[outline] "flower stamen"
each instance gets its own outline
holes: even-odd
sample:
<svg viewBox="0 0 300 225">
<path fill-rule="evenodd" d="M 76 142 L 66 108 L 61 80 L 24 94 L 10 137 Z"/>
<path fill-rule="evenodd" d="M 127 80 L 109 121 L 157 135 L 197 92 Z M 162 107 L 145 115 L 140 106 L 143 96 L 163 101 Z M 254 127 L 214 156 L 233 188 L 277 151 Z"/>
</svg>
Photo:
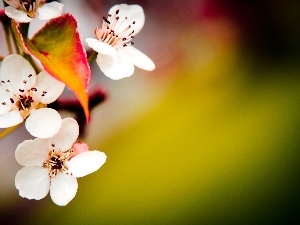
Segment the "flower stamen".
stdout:
<svg viewBox="0 0 300 225">
<path fill-rule="evenodd" d="M 40 0 L 19 0 L 19 2 L 22 7 L 23 11 L 25 11 L 30 18 L 35 18 L 36 16 L 36 10 L 41 4 L 42 6 L 42 1 Z"/>
<path fill-rule="evenodd" d="M 64 162 L 68 161 L 75 155 L 74 153 L 74 149 L 70 149 L 66 151 L 62 152 L 60 149 L 56 150 L 54 149 L 55 145 L 56 144 L 52 144 L 53 149 L 49 151 L 49 159 L 45 161 L 44 160 L 43 166 L 44 168 L 48 168 L 49 172 L 49 176 L 50 178 L 54 178 L 58 172 L 68 171 L 67 170 L 69 169 L 65 166 Z"/>
<path fill-rule="evenodd" d="M 135 31 L 134 32 L 133 26 L 136 22 L 134 21 L 130 24 L 124 28 L 122 28 L 124 23 L 128 22 L 128 17 L 126 16 L 121 20 L 120 21 L 120 16 L 118 15 L 120 11 L 118 8 L 113 15 L 109 13 L 107 17 L 103 16 L 103 19 L 102 28 L 97 28 L 95 29 L 95 33 L 97 37 L 100 41 L 108 44 L 116 48 L 124 47 L 135 44 L 131 41 L 134 37 L 133 35 Z"/>
</svg>

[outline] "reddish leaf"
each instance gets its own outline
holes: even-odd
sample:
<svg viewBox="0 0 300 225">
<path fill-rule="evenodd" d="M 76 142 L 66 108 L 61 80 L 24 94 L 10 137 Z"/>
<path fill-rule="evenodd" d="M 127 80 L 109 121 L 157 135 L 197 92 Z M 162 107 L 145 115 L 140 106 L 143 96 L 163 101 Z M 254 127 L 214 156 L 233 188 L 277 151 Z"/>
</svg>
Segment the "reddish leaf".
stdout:
<svg viewBox="0 0 300 225">
<path fill-rule="evenodd" d="M 19 23 L 12 21 L 12 25 L 13 31 L 19 44 L 24 51 L 32 55 L 40 61 L 46 71 L 56 78 L 60 80 L 66 84 L 68 88 L 74 92 L 81 104 L 84 110 L 88 122 L 89 120 L 88 98 L 87 89 L 90 77 L 90 68 L 87 60 L 86 53 L 81 40 L 77 27 L 77 22 L 71 14 L 65 14 L 57 18 L 51 20 L 30 40 L 22 34 L 21 28 Z"/>
</svg>

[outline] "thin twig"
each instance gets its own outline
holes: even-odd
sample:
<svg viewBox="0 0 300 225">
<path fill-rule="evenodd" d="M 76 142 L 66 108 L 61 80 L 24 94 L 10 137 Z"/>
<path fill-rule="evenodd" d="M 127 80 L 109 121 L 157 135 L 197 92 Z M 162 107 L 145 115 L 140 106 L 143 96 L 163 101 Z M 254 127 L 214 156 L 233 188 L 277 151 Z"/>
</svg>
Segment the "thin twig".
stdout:
<svg viewBox="0 0 300 225">
<path fill-rule="evenodd" d="M 96 55 L 97 57 L 97 52 L 95 51 L 93 51 L 88 57 L 88 63 L 91 63 L 94 59 L 95 61 Z"/>
<path fill-rule="evenodd" d="M 11 32 L 10 31 L 9 27 L 5 26 L 4 25 L 5 37 L 6 41 L 8 50 L 8 53 L 11 54 L 13 53 L 11 40 L 10 35 Z"/>
<path fill-rule="evenodd" d="M 21 125 L 19 123 L 18 125 L 4 129 L 1 133 L 0 131 L 0 139 L 1 139 L 6 136 L 12 132 Z"/>
</svg>

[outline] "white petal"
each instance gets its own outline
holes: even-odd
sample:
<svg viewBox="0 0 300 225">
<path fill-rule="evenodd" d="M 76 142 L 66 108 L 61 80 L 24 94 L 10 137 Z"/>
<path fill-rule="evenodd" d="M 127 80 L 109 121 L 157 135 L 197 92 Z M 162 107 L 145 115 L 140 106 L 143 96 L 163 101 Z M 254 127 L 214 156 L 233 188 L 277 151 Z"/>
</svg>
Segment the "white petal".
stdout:
<svg viewBox="0 0 300 225">
<path fill-rule="evenodd" d="M 19 111 L 11 111 L 5 114 L 1 115 L 0 116 L 0 128 L 5 128 L 14 126 L 23 122 L 23 119 Z"/>
<path fill-rule="evenodd" d="M 114 80 L 118 80 L 132 75 L 134 71 L 134 66 L 130 60 L 123 54 L 118 52 L 119 53 L 114 55 L 108 56 L 109 55 L 98 54 L 96 61 L 101 71 L 108 77 Z"/>
<path fill-rule="evenodd" d="M 23 12 L 25 11 L 18 10 L 15 8 L 11 6 L 7 6 L 6 8 L 5 6 L 5 13 L 8 17 L 13 19 L 17 22 L 23 23 L 27 23 L 31 21 L 33 19 L 29 17 L 28 18 L 27 13 Z"/>
<path fill-rule="evenodd" d="M 117 53 L 117 50 L 113 47 L 110 45 L 106 43 L 104 43 L 96 39 L 92 38 L 88 38 L 86 39 L 85 39 L 88 45 L 95 51 L 102 54 L 107 55 L 113 55 Z"/>
<path fill-rule="evenodd" d="M 18 89 L 29 90 L 36 85 L 36 75 L 35 71 L 29 62 L 21 56 L 17 54 L 12 54 L 6 57 L 5 57 L 2 63 L 0 71 L 0 80 L 5 82 L 5 84 L 1 83 L 2 87 L 6 86 L 5 87 L 15 94 L 23 94 L 24 92 L 20 92 L 20 90 Z"/>
<path fill-rule="evenodd" d="M 37 89 L 33 97 L 34 102 L 35 101 L 39 100 L 41 102 L 45 104 L 48 104 L 54 102 L 62 93 L 64 89 L 65 85 L 64 83 L 58 80 L 49 74 L 45 71 L 41 71 L 37 76 L 37 80 L 35 88 Z"/>
<path fill-rule="evenodd" d="M 0 84 L 0 115 L 8 113 L 12 108 L 10 100 L 11 95 L 2 88 L 1 83 Z"/>
<path fill-rule="evenodd" d="M 35 167 L 25 167 L 18 171 L 15 178 L 15 185 L 16 187 L 19 191 L 19 195 L 28 199 L 32 199 L 39 200 L 43 198 L 48 194 L 50 185 L 50 182 L 48 169 L 41 167 L 33 166 Z"/>
<path fill-rule="evenodd" d="M 128 46 L 123 48 L 122 48 L 119 50 L 124 52 L 123 53 L 127 55 L 133 64 L 138 67 L 145 70 L 151 71 L 155 69 L 155 65 L 153 61 L 147 56 L 143 53 L 134 47 L 132 46 Z"/>
<path fill-rule="evenodd" d="M 42 20 L 47 20 L 61 16 L 63 13 L 63 9 L 64 5 L 55 1 L 54 1 L 50 3 L 47 3 L 43 5 L 37 9 L 38 14 L 38 18 Z"/>
<path fill-rule="evenodd" d="M 62 121 L 60 114 L 55 110 L 50 108 L 39 108 L 41 109 L 33 110 L 30 112 L 30 116 L 26 119 L 25 126 L 28 132 L 33 136 L 40 138 L 47 138 L 51 137 L 57 133 L 61 127 Z"/>
<path fill-rule="evenodd" d="M 10 112 L 12 107 L 10 106 L 12 105 L 5 104 L 7 105 L 2 105 L 3 102 L 7 102 L 7 100 L 5 101 L 1 101 L 0 99 L 0 115 L 6 114 Z M 1 124 L 1 120 L 0 122 Z"/>
<path fill-rule="evenodd" d="M 82 153 L 75 156 L 69 161 L 66 162 L 66 166 L 68 167 L 68 172 L 72 174 L 76 178 L 85 176 L 94 172 L 100 168 L 105 162 L 107 157 L 103 152 L 98 151 L 94 150 L 96 151 L 87 151 Z"/>
<path fill-rule="evenodd" d="M 55 144 L 56 147 L 61 149 L 63 151 L 70 149 L 75 141 L 76 141 L 79 134 L 79 127 L 77 121 L 72 118 L 66 118 L 62 120 L 62 124 L 60 129 L 58 133 L 50 139 L 51 143 Z"/>
<path fill-rule="evenodd" d="M 76 178 L 70 175 L 67 175 L 64 173 L 59 172 L 51 181 L 50 192 L 51 199 L 52 199 L 54 203 L 60 206 L 64 206 L 68 204 L 75 196 L 78 188 L 78 184 Z"/>
<path fill-rule="evenodd" d="M 49 155 L 48 140 L 46 139 L 41 139 L 37 138 L 33 140 L 26 140 L 19 144 L 15 152 L 15 157 L 18 163 L 23 166 L 42 166 L 44 161 L 48 159 Z"/>
<path fill-rule="evenodd" d="M 119 19 L 118 21 L 121 25 L 117 24 L 115 32 L 118 33 L 122 31 L 130 25 L 131 25 L 134 31 L 134 35 L 136 35 L 141 30 L 143 26 L 145 21 L 145 17 L 144 12 L 142 7 L 138 5 L 134 5 L 120 4 L 121 5 L 116 5 L 112 7 L 109 11 L 109 14 L 115 15 L 117 10 L 119 9 L 119 11 L 118 15 Z M 125 22 L 122 21 L 125 19 Z M 133 25 L 133 21 L 135 22 Z M 126 17 L 127 19 L 124 18 Z"/>
</svg>

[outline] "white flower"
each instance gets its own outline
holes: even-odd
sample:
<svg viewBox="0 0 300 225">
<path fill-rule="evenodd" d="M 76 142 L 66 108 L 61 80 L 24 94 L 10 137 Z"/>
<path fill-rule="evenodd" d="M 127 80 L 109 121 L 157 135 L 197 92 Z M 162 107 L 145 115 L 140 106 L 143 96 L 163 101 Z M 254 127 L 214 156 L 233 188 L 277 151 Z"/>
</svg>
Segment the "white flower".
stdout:
<svg viewBox="0 0 300 225">
<path fill-rule="evenodd" d="M 27 140 L 18 145 L 15 153 L 16 161 L 24 167 L 16 173 L 15 184 L 20 196 L 25 198 L 39 200 L 45 197 L 50 189 L 50 195 L 54 203 L 61 206 L 67 205 L 75 196 L 78 188 L 77 178 L 85 176 L 98 170 L 106 161 L 106 156 L 103 152 L 95 151 L 97 150 L 91 151 L 86 150 L 77 152 L 73 145 L 79 135 L 79 128 L 75 119 L 67 118 L 63 120 L 61 128 L 57 134 L 51 138 L 47 139 L 43 139 L 37 138 L 33 140 Z M 78 146 L 75 148 L 83 148 Z"/>
<path fill-rule="evenodd" d="M 58 2 L 54 1 L 50 3 L 46 3 L 46 0 L 4 0 L 9 6 L 5 7 L 5 14 L 16 21 L 22 23 L 27 23 L 31 21 L 38 14 L 39 19 L 43 20 L 47 20 L 61 16 L 63 12 L 63 4 Z"/>
<path fill-rule="evenodd" d="M 50 108 L 46 108 L 46 105 L 55 101 L 62 94 L 65 85 L 44 71 L 41 72 L 37 75 L 30 63 L 21 56 L 16 54 L 12 54 L 4 58 L 0 70 L 0 128 L 7 128 L 19 124 L 26 119 L 25 126 L 31 135 L 42 138 L 50 137 L 59 131 L 62 121 L 60 114 L 55 110 Z"/>
<path fill-rule="evenodd" d="M 96 28 L 95 33 L 98 39 L 91 38 L 87 38 L 86 41 L 89 46 L 98 53 L 96 61 L 98 63 L 99 67 L 106 76 L 116 80 L 126 77 L 128 77 L 132 75 L 134 71 L 134 65 L 142 69 L 152 71 L 155 67 L 153 61 L 147 56 L 135 48 L 132 41 L 133 37 L 143 28 L 145 17 L 142 7 L 138 5 L 134 5 L 120 4 L 121 5 L 116 5 L 111 8 L 108 13 L 108 17 L 103 17 L 103 23 L 101 28 Z"/>
</svg>

